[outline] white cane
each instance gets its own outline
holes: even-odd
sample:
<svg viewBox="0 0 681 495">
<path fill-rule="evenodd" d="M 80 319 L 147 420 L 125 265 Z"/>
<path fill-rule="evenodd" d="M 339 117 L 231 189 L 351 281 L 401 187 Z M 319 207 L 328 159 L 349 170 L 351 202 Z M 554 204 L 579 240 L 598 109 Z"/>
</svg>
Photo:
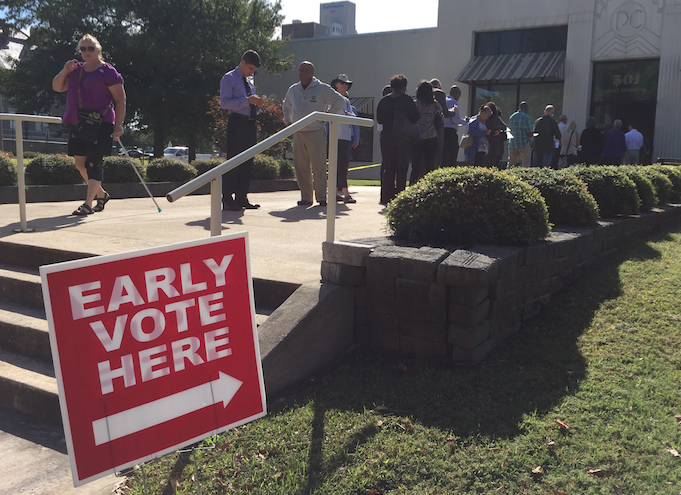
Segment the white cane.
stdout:
<svg viewBox="0 0 681 495">
<path fill-rule="evenodd" d="M 117 140 L 121 147 L 124 152 L 125 156 L 129 159 L 132 165 L 134 170 L 147 192 L 157 208 L 159 213 L 162 211 L 153 196 L 138 170 L 137 167 L 132 159 L 129 155 L 126 149 L 120 139 L 120 137 L 116 137 Z"/>
</svg>

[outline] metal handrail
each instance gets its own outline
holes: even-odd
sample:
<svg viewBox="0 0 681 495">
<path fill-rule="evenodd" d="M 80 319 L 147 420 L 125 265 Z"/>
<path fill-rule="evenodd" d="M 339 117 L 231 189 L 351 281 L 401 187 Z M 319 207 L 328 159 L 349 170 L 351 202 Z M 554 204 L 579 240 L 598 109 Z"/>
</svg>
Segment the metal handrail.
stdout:
<svg viewBox="0 0 681 495">
<path fill-rule="evenodd" d="M 20 229 L 14 229 L 15 232 L 29 232 L 34 229 L 27 229 L 26 210 L 26 196 L 24 172 L 23 157 L 23 128 L 22 123 L 26 121 L 59 124 L 63 121 L 60 117 L 42 116 L 23 114 L 18 114 L 0 113 L 0 121 L 5 120 L 11 120 L 15 121 L 15 129 L 17 168 L 17 174 L 18 194 L 20 213 Z"/>
<path fill-rule="evenodd" d="M 196 178 L 169 192 L 166 197 L 169 202 L 173 202 L 207 184 L 211 182 L 211 218 L 210 222 L 211 236 L 221 235 L 222 225 L 221 201 L 222 193 L 222 175 L 232 170 L 244 162 L 288 137 L 317 121 L 329 121 L 329 142 L 328 191 L 333 193 L 334 197 L 327 198 L 327 225 L 326 240 L 333 243 L 334 237 L 336 205 L 335 196 L 337 182 L 337 156 L 338 124 L 350 124 L 368 127 L 373 127 L 373 120 L 364 118 L 320 112 L 313 112 L 300 120 L 262 141 L 245 151 L 226 161 Z"/>
</svg>

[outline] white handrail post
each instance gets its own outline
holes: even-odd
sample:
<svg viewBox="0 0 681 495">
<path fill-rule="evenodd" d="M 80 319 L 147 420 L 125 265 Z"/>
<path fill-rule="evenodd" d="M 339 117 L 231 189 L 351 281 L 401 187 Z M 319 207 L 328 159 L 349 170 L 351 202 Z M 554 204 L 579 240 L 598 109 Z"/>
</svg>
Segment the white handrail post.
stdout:
<svg viewBox="0 0 681 495">
<path fill-rule="evenodd" d="M 217 236 L 221 235 L 222 223 L 222 176 L 219 176 L 211 180 L 211 211 L 210 226 L 211 236 Z"/>
<path fill-rule="evenodd" d="M 23 156 L 23 131 L 22 126 L 23 122 L 20 120 L 15 120 L 15 136 L 16 148 L 17 170 L 17 174 L 18 196 L 20 212 L 20 229 L 14 229 L 15 232 L 30 232 L 34 229 L 27 229 L 26 202 L 26 195 L 24 171 Z"/>
<path fill-rule="evenodd" d="M 329 123 L 329 144 L 328 177 L 327 210 L 326 242 L 334 242 L 335 234 L 336 197 L 337 191 L 337 177 L 338 155 L 338 123 L 332 120 Z"/>
</svg>

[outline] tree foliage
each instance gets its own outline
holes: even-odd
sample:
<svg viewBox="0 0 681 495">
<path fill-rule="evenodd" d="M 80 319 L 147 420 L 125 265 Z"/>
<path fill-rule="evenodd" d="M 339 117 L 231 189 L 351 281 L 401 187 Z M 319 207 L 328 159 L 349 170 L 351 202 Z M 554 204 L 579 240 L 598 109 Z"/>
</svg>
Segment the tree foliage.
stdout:
<svg viewBox="0 0 681 495">
<path fill-rule="evenodd" d="M 183 141 L 193 150 L 201 143 L 210 141 L 209 100 L 219 92 L 219 81 L 223 74 L 238 65 L 242 54 L 251 47 L 260 53 L 264 69 L 275 74 L 291 66 L 291 58 L 280 58 L 283 41 L 273 39 L 275 28 L 281 24 L 281 2 L 265 0 L 86 0 L 0 0 L 0 7 L 4 7 L 7 21 L 18 27 L 32 26 L 28 44 L 31 48 L 13 72 L 2 77 L 3 93 L 11 97 L 18 110 L 24 112 L 47 112 L 53 105 L 65 102 L 65 95 L 54 93 L 51 88 L 51 80 L 61 69 L 66 60 L 76 57 L 74 50 L 78 39 L 88 32 L 96 36 L 102 45 L 104 58 L 114 65 L 124 78 L 128 101 L 127 121 L 141 128 L 148 126 L 154 130 L 154 148 L 159 154 L 168 138 Z"/>
</svg>

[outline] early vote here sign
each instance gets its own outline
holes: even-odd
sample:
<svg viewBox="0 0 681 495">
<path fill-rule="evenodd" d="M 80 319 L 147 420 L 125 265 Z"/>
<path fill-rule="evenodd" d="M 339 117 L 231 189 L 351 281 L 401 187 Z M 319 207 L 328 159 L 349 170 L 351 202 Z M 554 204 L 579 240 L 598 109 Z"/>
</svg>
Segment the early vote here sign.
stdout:
<svg viewBox="0 0 681 495">
<path fill-rule="evenodd" d="M 266 415 L 265 393 L 260 362 L 248 252 L 247 237 L 244 233 L 41 267 L 43 290 L 64 426 L 74 482 L 78 486 L 103 476 L 168 453 L 206 437 Z"/>
</svg>

